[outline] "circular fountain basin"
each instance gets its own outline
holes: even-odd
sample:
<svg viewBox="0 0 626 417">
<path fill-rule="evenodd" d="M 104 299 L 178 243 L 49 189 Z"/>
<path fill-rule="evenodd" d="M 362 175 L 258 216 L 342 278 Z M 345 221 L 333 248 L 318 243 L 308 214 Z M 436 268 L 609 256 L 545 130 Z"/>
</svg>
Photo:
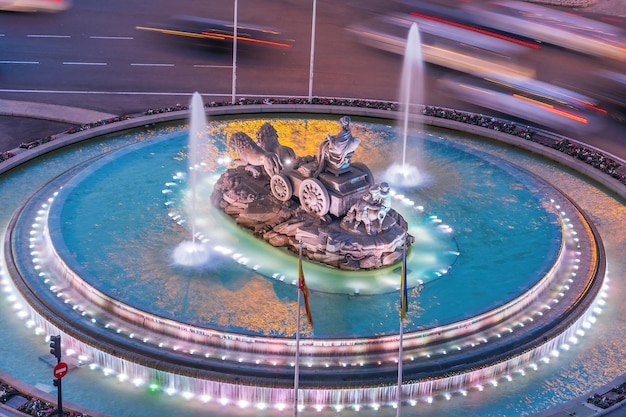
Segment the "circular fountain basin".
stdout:
<svg viewBox="0 0 626 417">
<path fill-rule="evenodd" d="M 207 164 L 198 187 L 198 239 L 210 246 L 209 261 L 201 267 L 190 268 L 176 263 L 172 255 L 177 245 L 189 238 L 188 192 L 185 183 L 187 140 L 185 130 L 155 133 L 155 137 L 90 160 L 65 172 L 34 194 L 15 219 L 10 242 L 13 275 L 24 294 L 37 294 L 32 304 L 43 320 L 62 330 L 74 351 L 108 364 L 115 372 L 132 372 L 134 380 L 153 380 L 156 371 L 170 385 L 194 385 L 198 390 L 213 394 L 226 384 L 236 395 L 270 396 L 272 401 L 287 401 L 291 394 L 295 348 L 297 258 L 238 229 L 209 204 L 210 188 L 228 160 L 224 144 L 226 135 L 235 129 L 253 129 L 265 119 L 212 122 L 205 157 Z M 394 207 L 406 218 L 417 241 L 409 255 L 410 301 L 404 336 L 405 377 L 413 381 L 404 388 L 406 396 L 423 395 L 424 381 L 441 380 L 441 386 L 459 386 L 491 376 L 494 366 L 509 372 L 531 356 L 531 349 L 558 337 L 557 326 L 571 326 L 576 303 L 589 302 L 584 295 L 601 266 L 597 256 L 599 245 L 583 214 L 555 188 L 517 167 L 443 136 L 418 132 L 419 153 L 429 180 L 420 186 L 395 190 Z M 399 267 L 363 273 L 334 270 L 306 261 L 304 266 L 316 328 L 304 328 L 300 358 L 307 363 L 300 376 L 306 402 L 317 404 L 381 399 L 391 395 L 382 385 L 392 385 L 396 377 L 398 341 Z M 383 173 L 394 150 L 394 128 L 363 120 L 354 124 L 354 135 L 362 138 L 364 149 L 354 158 Z M 275 118 L 280 142 L 303 152 L 329 121 Z M 283 131 L 296 132 L 288 137 L 280 136 Z M 123 365 L 116 365 L 112 358 L 121 358 Z M 31 241 L 17 239 L 28 234 Z"/>
</svg>

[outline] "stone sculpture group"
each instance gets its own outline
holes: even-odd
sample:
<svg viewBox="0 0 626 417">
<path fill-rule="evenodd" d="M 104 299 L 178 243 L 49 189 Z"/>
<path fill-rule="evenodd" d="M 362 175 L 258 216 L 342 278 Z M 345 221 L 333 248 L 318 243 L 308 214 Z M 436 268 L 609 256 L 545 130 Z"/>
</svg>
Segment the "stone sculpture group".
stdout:
<svg viewBox="0 0 626 417">
<path fill-rule="evenodd" d="M 411 245 L 414 239 L 407 231 L 408 226 L 404 218 L 391 207 L 390 186 L 386 183 L 376 184 L 372 173 L 366 165 L 352 160 L 361 140 L 352 136 L 349 116 L 344 116 L 339 121 L 342 129 L 335 135 L 330 134 L 321 142 L 317 155 L 298 156 L 292 148 L 280 144 L 276 130 L 268 121 L 256 133 L 256 141 L 244 132 L 236 132 L 229 137 L 227 145 L 239 155 L 233 165 L 218 179 L 211 196 L 212 203 L 235 220 L 238 225 L 249 230 L 257 237 L 276 247 L 285 247 L 294 252 L 298 252 L 299 242 L 303 243 L 303 256 L 332 267 L 348 270 L 375 269 L 393 264 L 401 258 L 404 244 Z"/>
</svg>

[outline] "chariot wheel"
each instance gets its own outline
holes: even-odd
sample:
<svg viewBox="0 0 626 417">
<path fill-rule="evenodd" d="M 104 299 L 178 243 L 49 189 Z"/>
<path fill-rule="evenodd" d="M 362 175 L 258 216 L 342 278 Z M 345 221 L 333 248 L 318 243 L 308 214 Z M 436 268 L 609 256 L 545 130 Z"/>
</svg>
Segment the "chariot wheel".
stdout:
<svg viewBox="0 0 626 417">
<path fill-rule="evenodd" d="M 274 174 L 270 180 L 270 188 L 272 193 L 274 197 L 281 201 L 288 201 L 293 195 L 293 189 L 292 185 L 290 181 L 285 175 L 281 174 Z"/>
<path fill-rule="evenodd" d="M 374 177 L 372 172 L 369 167 L 363 163 L 359 162 L 352 162 L 351 165 L 352 166 L 365 173 L 366 175 L 366 180 L 369 185 L 374 185 Z"/>
<path fill-rule="evenodd" d="M 320 181 L 314 178 L 307 178 L 300 184 L 299 191 L 299 197 L 302 207 L 308 212 L 322 217 L 328 213 L 330 206 L 330 201 L 329 194 Z"/>
</svg>

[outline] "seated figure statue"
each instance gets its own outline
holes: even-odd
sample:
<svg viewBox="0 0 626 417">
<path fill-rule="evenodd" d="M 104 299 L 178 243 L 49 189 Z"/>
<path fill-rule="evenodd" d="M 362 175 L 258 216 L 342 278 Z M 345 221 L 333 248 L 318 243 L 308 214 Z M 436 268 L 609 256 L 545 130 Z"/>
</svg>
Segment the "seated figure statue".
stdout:
<svg viewBox="0 0 626 417">
<path fill-rule="evenodd" d="M 347 116 L 343 116 L 339 121 L 341 127 L 341 131 L 335 135 L 328 134 L 326 139 L 320 145 L 317 157 L 318 167 L 314 175 L 315 176 L 319 175 L 325 168 L 330 168 L 331 171 L 337 174 L 350 166 L 350 162 L 354 152 L 360 143 L 360 139 L 353 137 L 350 125 L 351 119 Z"/>
</svg>

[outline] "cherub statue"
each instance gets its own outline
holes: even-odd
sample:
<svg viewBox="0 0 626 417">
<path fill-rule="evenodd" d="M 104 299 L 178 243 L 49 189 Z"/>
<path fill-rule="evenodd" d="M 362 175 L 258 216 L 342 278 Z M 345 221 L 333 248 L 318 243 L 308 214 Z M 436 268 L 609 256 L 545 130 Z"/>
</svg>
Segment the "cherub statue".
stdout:
<svg viewBox="0 0 626 417">
<path fill-rule="evenodd" d="M 343 221 L 347 223 L 354 222 L 352 229 L 356 231 L 362 222 L 368 234 L 374 234 L 382 229 L 383 222 L 387 214 L 391 207 L 391 198 L 389 185 L 384 181 L 377 186 L 372 186 L 366 194 L 356 203 L 350 208 Z M 377 228 L 372 231 L 372 223 L 377 222 Z"/>
</svg>

